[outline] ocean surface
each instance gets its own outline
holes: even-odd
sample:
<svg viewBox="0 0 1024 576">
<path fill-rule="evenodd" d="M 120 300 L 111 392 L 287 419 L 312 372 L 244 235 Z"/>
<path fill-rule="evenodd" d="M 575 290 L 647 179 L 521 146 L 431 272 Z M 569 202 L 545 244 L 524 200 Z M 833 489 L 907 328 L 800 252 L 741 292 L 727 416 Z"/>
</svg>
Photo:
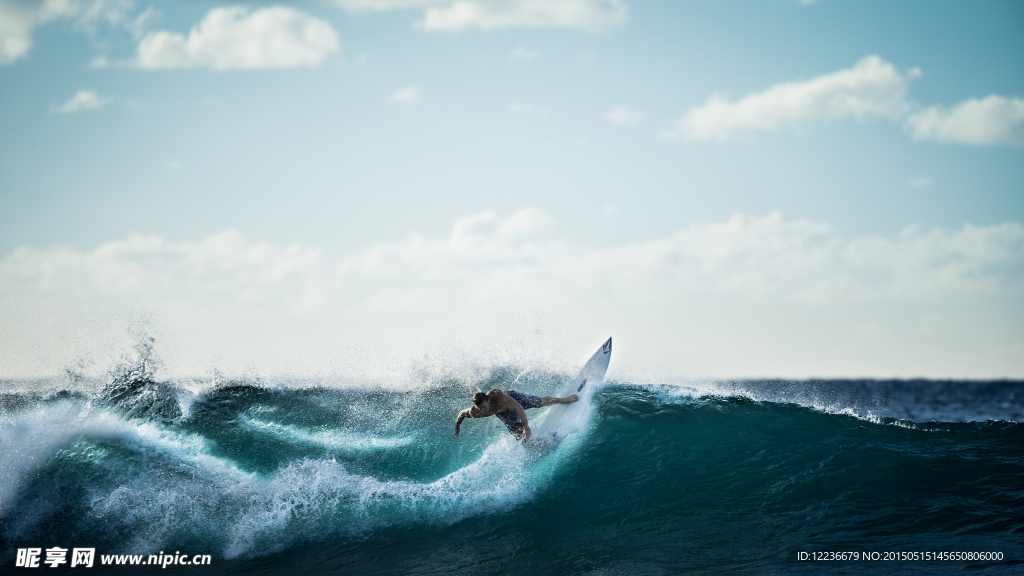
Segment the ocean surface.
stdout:
<svg viewBox="0 0 1024 576">
<path fill-rule="evenodd" d="M 101 382 L 70 375 L 62 381 L 0 383 L 0 567 L 13 573 L 18 549 L 95 547 L 95 567 L 74 570 L 85 574 L 154 572 L 154 566 L 100 565 L 102 555 L 210 554 L 210 565 L 170 565 L 167 573 L 492 574 L 724 574 L 833 573 L 1022 574 L 1024 566 L 1024 381 L 705 381 L 676 386 L 653 382 L 606 382 L 595 389 L 583 422 L 560 442 L 516 442 L 497 419 L 466 420 L 459 438 L 453 435 L 455 417 L 477 389 L 509 388 L 540 395 L 559 393 L 574 374 L 526 371 L 508 365 L 483 368 L 473 377 L 438 374 L 412 379 L 405 388 L 281 381 L 161 381 L 143 360 L 119 367 Z M 924 553 L 1000 553 L 1002 560 L 926 559 Z M 800 553 L 859 552 L 858 560 L 798 560 Z M 545 409 L 527 411 L 535 428 L 542 425 Z M 890 555 L 918 553 L 918 559 Z"/>
</svg>

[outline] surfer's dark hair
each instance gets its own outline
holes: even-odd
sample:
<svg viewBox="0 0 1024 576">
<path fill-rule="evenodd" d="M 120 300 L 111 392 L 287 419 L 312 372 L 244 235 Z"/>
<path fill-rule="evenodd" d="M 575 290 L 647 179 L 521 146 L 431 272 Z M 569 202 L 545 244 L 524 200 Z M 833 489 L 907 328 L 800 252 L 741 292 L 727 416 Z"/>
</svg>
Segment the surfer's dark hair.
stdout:
<svg viewBox="0 0 1024 576">
<path fill-rule="evenodd" d="M 487 400 L 487 395 L 481 391 L 479 391 L 474 394 L 473 399 L 473 403 L 479 407 L 483 402 Z"/>
</svg>

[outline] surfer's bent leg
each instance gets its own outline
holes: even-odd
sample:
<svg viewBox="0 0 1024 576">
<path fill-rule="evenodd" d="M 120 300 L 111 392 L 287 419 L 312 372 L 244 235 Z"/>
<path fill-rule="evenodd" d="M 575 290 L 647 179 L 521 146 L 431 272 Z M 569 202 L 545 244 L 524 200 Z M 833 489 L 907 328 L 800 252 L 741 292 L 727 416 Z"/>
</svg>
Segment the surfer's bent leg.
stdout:
<svg viewBox="0 0 1024 576">
<path fill-rule="evenodd" d="M 509 389 L 508 394 L 519 403 L 524 410 L 532 408 L 538 408 L 546 405 L 541 397 L 522 393 Z"/>
<path fill-rule="evenodd" d="M 578 401 L 578 395 L 573 394 L 569 396 L 563 397 L 556 397 L 546 396 L 542 398 L 541 407 L 546 406 L 553 404 L 569 404 Z"/>
</svg>

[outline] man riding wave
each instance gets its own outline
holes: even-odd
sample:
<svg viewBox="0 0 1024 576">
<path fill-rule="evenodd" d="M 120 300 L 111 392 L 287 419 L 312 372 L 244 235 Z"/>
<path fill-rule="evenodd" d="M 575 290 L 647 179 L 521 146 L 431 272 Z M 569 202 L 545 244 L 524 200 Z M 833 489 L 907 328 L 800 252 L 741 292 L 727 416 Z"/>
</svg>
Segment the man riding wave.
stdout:
<svg viewBox="0 0 1024 576">
<path fill-rule="evenodd" d="M 469 408 L 462 410 L 458 415 L 454 434 L 458 436 L 463 418 L 482 418 L 494 415 L 500 419 L 517 439 L 529 439 L 532 433 L 525 413 L 525 409 L 537 408 L 557 404 L 568 404 L 578 401 L 579 397 L 575 394 L 561 398 L 548 396 L 542 397 L 522 393 L 512 390 L 506 390 L 493 389 L 485 394 L 481 391 L 476 392 L 472 398 L 473 405 Z"/>
</svg>

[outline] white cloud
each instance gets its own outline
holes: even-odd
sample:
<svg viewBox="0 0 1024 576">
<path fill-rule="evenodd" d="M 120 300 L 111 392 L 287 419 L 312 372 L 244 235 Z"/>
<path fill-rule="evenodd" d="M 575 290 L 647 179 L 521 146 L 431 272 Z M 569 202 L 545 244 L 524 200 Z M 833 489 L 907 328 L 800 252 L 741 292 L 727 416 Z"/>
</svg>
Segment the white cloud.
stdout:
<svg viewBox="0 0 1024 576">
<path fill-rule="evenodd" d="M 391 97 L 391 101 L 403 104 L 416 104 L 419 100 L 419 88 L 415 86 L 411 86 L 396 90 Z"/>
<path fill-rule="evenodd" d="M 643 113 L 639 111 L 620 107 L 610 111 L 608 114 L 608 120 L 613 123 L 623 125 L 631 125 L 636 123 L 643 119 Z"/>
<path fill-rule="evenodd" d="M 903 75 L 891 64 L 875 56 L 867 56 L 850 68 L 805 81 L 795 81 L 778 84 L 763 91 L 751 94 L 735 102 L 730 102 L 718 95 L 713 96 L 706 104 L 690 111 L 679 123 L 678 131 L 690 138 L 726 139 L 737 132 L 795 127 L 807 121 L 850 116 L 861 118 L 871 116 L 877 116 L 897 120 L 905 114 L 909 107 L 906 97 L 909 82 L 921 74 L 916 68 Z"/>
<path fill-rule="evenodd" d="M 905 125 L 914 139 L 951 143 L 979 145 L 1024 144 L 1024 99 L 1015 98 L 1011 99 L 996 95 L 991 95 L 982 99 L 971 99 L 963 102 L 948 110 L 940 106 L 934 106 L 914 114 L 907 118 Z"/>
<path fill-rule="evenodd" d="M 622 24 L 628 19 L 629 11 L 623 0 L 324 0 L 329 3 L 346 10 L 363 10 L 376 11 L 421 8 L 426 8 L 423 18 L 417 25 L 423 29 L 442 31 L 457 31 L 471 29 L 487 30 L 505 28 L 567 28 L 595 32 Z"/>
<path fill-rule="evenodd" d="M 138 46 L 136 66 L 149 69 L 190 68 L 210 68 L 215 70 L 304 67 L 318 66 L 329 55 L 339 52 L 339 37 L 330 24 L 292 8 L 277 6 L 257 10 L 251 13 L 244 7 L 213 8 L 199 24 L 193 27 L 187 35 L 166 31 L 150 32 L 143 37 Z"/>
<path fill-rule="evenodd" d="M 343 9 L 356 11 L 360 10 L 377 11 L 400 9 L 418 8 L 445 3 L 450 0 L 324 0 L 328 3 Z"/>
<path fill-rule="evenodd" d="M 24 56 L 32 46 L 34 28 L 57 16 L 45 12 L 42 5 L 34 7 L 26 3 L 15 2 L 8 0 L 0 3 L 0 64 L 8 64 Z"/>
<path fill-rule="evenodd" d="M 510 53 L 509 58 L 510 61 L 519 63 L 530 62 L 540 57 L 541 53 L 538 51 L 532 50 L 522 47 L 517 47 Z"/>
<path fill-rule="evenodd" d="M 619 0 L 458 0 L 443 7 L 432 7 L 427 9 L 419 26 L 426 30 L 455 31 L 471 29 L 487 30 L 505 28 L 568 28 L 596 32 L 625 23 L 628 17 L 628 8 Z"/>
<path fill-rule="evenodd" d="M 55 20 L 73 20 L 76 27 L 91 30 L 101 23 L 112 25 L 131 25 L 128 15 L 135 5 L 129 0 L 0 0 L 0 65 L 11 63 L 25 56 L 33 46 L 33 36 L 35 28 Z"/>
<path fill-rule="evenodd" d="M 83 110 L 97 110 L 107 105 L 112 99 L 101 96 L 93 90 L 79 90 L 68 100 L 60 106 L 56 106 L 51 110 L 56 113 L 67 114 L 77 112 Z"/>
<path fill-rule="evenodd" d="M 335 256 L 308 247 L 252 241 L 232 230 L 195 242 L 171 243 L 156 237 L 133 236 L 88 250 L 18 248 L 0 260 L 0 375 L 61 370 L 63 359 L 85 353 L 72 347 L 49 358 L 39 351 L 74 345 L 104 347 L 127 310 L 145 310 L 161 328 L 155 331 L 170 369 L 194 373 L 212 364 L 225 371 L 257 369 L 280 373 L 335 363 L 341 347 L 353 347 L 366 366 L 384 367 L 380 354 L 450 354 L 472 349 L 510 358 L 573 359 L 575 342 L 611 332 L 631 349 L 620 361 L 641 371 L 678 369 L 678 358 L 714 357 L 722 373 L 811 375 L 819 366 L 833 374 L 1024 374 L 1024 361 L 1019 353 L 1024 313 L 1024 228 L 1020 223 L 924 231 L 911 228 L 896 237 L 843 238 L 829 225 L 772 214 L 690 225 L 675 233 L 643 242 L 587 246 L 565 242 L 555 221 L 539 209 L 525 209 L 503 218 L 489 211 L 457 219 L 446 238 L 414 236 Z M 875 322 L 884 336 L 861 334 L 860 325 Z M 524 343 L 541 326 L 547 336 Z M 910 343 L 932 349 L 917 355 Z"/>
<path fill-rule="evenodd" d="M 150 5 L 135 17 L 123 23 L 124 27 L 132 34 L 135 39 L 139 39 L 148 31 L 149 27 L 161 17 L 160 11 Z"/>
</svg>

